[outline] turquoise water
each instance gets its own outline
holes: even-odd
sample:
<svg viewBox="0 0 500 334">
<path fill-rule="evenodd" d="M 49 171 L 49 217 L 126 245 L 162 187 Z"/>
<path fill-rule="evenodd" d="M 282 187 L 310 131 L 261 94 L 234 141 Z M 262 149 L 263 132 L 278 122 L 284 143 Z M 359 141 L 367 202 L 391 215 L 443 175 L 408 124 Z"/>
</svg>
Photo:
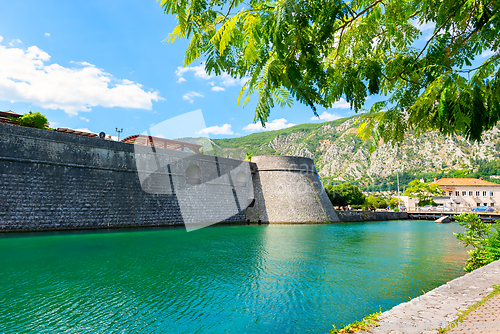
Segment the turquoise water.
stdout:
<svg viewBox="0 0 500 334">
<path fill-rule="evenodd" d="M 385 310 L 419 295 L 463 274 L 462 267 L 467 255 L 452 233 L 463 230 L 456 224 L 437 224 L 425 221 L 390 221 L 382 222 L 318 225 L 230 226 L 207 228 L 188 233 L 183 229 L 171 229 L 20 234 L 0 235 L 0 332 L 13 333 L 91 333 L 327 333 L 333 324 L 348 323 L 381 309 Z"/>
</svg>

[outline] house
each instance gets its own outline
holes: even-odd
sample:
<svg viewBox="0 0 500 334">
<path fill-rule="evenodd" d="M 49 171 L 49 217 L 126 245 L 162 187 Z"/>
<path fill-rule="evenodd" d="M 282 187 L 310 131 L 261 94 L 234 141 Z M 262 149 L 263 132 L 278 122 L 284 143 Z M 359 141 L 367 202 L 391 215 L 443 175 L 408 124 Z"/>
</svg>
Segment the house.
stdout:
<svg viewBox="0 0 500 334">
<path fill-rule="evenodd" d="M 99 136 L 97 134 L 84 131 L 70 129 L 68 128 L 56 128 L 58 129 L 54 129 L 54 131 L 59 132 L 77 135 L 88 137 L 95 137 Z"/>
<path fill-rule="evenodd" d="M 20 118 L 22 115 L 16 113 L 9 110 L 10 111 L 0 111 L 0 123 L 18 125 L 18 121 L 13 119 L 15 119 Z"/>
<path fill-rule="evenodd" d="M 473 178 L 444 178 L 439 180 L 435 179 L 433 183 L 438 184 L 445 193 L 445 195 L 433 197 L 435 202 L 454 209 L 463 208 L 486 207 L 493 207 L 498 210 L 500 207 L 500 184 L 498 184 L 483 180 L 482 178 L 477 179 Z"/>
<path fill-rule="evenodd" d="M 188 149 L 196 153 L 200 153 L 200 148 L 202 148 L 202 145 L 179 141 L 162 138 L 153 136 L 139 135 L 133 135 L 125 138 L 126 139 L 121 140 L 122 142 L 154 147 L 159 148 L 165 148 L 167 149 L 184 151 Z"/>
</svg>

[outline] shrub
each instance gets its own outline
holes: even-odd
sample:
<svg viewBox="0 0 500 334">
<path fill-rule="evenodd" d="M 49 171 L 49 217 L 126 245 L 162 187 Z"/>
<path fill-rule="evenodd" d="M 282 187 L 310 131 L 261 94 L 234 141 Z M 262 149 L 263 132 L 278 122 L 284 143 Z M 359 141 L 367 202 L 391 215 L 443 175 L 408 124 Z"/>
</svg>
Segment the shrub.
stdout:
<svg viewBox="0 0 500 334">
<path fill-rule="evenodd" d="M 30 111 L 28 114 L 24 114 L 22 117 L 18 118 L 19 124 L 19 125 L 27 127 L 42 129 L 47 129 L 46 125 L 48 122 L 47 118 L 43 115 L 38 112 L 34 113 Z"/>
<path fill-rule="evenodd" d="M 465 247 L 471 246 L 473 248 L 468 251 L 470 257 L 466 262 L 464 268 L 465 272 L 469 272 L 488 264 L 496 260 L 500 259 L 500 224 L 487 224 L 482 221 L 477 213 L 463 213 L 455 217 L 457 222 L 466 229 L 465 233 L 455 233 L 455 235 Z"/>
</svg>

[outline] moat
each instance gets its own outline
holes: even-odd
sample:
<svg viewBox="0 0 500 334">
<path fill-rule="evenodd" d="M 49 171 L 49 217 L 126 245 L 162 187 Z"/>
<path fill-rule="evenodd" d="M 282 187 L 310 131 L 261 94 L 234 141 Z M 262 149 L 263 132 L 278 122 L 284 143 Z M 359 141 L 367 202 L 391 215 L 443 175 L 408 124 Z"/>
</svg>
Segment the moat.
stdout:
<svg viewBox="0 0 500 334">
<path fill-rule="evenodd" d="M 0 333 L 81 332 L 218 333 L 327 333 L 333 324 L 347 324 L 368 314 L 389 309 L 464 274 L 462 267 L 468 255 L 452 233 L 463 231 L 459 224 L 437 224 L 427 221 L 388 221 L 378 222 L 317 225 L 222 226 L 206 228 L 188 233 L 183 229 L 115 230 L 0 234 Z"/>
</svg>

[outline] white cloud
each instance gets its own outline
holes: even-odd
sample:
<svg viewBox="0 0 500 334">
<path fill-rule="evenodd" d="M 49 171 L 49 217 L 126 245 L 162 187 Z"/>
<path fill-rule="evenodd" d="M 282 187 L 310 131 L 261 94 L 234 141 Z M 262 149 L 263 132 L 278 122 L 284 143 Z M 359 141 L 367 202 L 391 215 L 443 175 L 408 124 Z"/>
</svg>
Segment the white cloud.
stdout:
<svg viewBox="0 0 500 334">
<path fill-rule="evenodd" d="M 140 84 L 127 80 L 117 80 L 110 74 L 86 62 L 78 63 L 76 68 L 67 68 L 57 64 L 46 64 L 51 58 L 49 54 L 35 46 L 31 46 L 24 50 L 20 48 L 8 48 L 0 45 L 0 100 L 16 102 L 26 102 L 47 109 L 60 109 L 71 115 L 76 115 L 81 111 L 90 111 L 95 106 L 152 109 L 152 101 L 162 100 L 158 91 L 147 92 L 142 89 Z"/>
<path fill-rule="evenodd" d="M 247 126 L 243 127 L 243 130 L 251 132 L 259 131 L 263 130 L 265 131 L 278 130 L 294 126 L 297 124 L 290 123 L 289 124 L 285 118 L 279 118 L 281 119 L 276 119 L 270 122 L 271 123 L 267 122 L 265 124 L 265 128 L 263 128 L 260 122 L 248 124 Z"/>
<path fill-rule="evenodd" d="M 44 36 L 49 37 L 50 37 L 50 33 L 45 33 Z"/>
<path fill-rule="evenodd" d="M 213 75 L 208 75 L 210 74 L 206 73 L 204 64 L 202 63 L 201 65 L 195 66 L 181 67 L 177 67 L 176 74 L 178 76 L 182 78 L 185 73 L 190 72 L 194 72 L 194 76 L 207 80 L 208 80 L 214 77 Z"/>
<path fill-rule="evenodd" d="M 14 46 L 14 44 L 22 44 L 22 41 L 19 39 L 13 39 L 9 44 L 10 46 Z"/>
<path fill-rule="evenodd" d="M 196 133 L 197 134 L 201 135 L 202 134 L 213 134 L 218 135 L 222 134 L 227 135 L 231 135 L 234 133 L 231 129 L 232 126 L 229 124 L 225 124 L 222 126 L 214 126 L 208 127 Z"/>
<path fill-rule="evenodd" d="M 187 80 L 183 76 L 189 72 L 193 72 L 195 77 L 198 77 L 205 80 L 210 80 L 216 78 L 220 80 L 220 84 L 226 87 L 229 87 L 238 85 L 242 86 L 247 81 L 251 78 L 249 77 L 245 77 L 240 79 L 236 79 L 232 78 L 228 73 L 224 73 L 217 77 L 211 73 L 210 75 L 206 72 L 204 63 L 199 64 L 201 65 L 195 66 L 182 67 L 178 66 L 175 73 L 179 78 L 176 83 L 180 83 Z M 207 83 L 208 84 L 214 86 L 216 82 L 212 81 Z"/>
<path fill-rule="evenodd" d="M 332 108 L 346 109 L 350 109 L 350 105 L 345 99 L 341 98 L 341 99 L 335 102 L 331 107 Z"/>
<path fill-rule="evenodd" d="M 491 50 L 487 50 L 483 52 L 480 56 L 480 57 L 485 58 L 490 56 L 494 54 L 495 52 Z"/>
<path fill-rule="evenodd" d="M 75 130 L 83 132 L 91 133 L 95 133 L 87 128 L 78 128 L 76 129 Z"/>
<path fill-rule="evenodd" d="M 239 85 L 243 86 L 249 79 L 250 81 L 250 77 L 246 77 L 239 79 L 235 79 L 228 74 L 227 73 L 223 73 L 219 78 L 222 80 L 221 83 L 223 85 L 227 87 L 238 85 Z"/>
<path fill-rule="evenodd" d="M 49 127 L 54 128 L 58 128 L 56 127 L 60 124 L 57 122 L 49 122 Z"/>
<path fill-rule="evenodd" d="M 430 22 L 420 23 L 416 20 L 412 22 L 413 26 L 421 31 L 434 30 L 435 28 L 435 24 L 434 22 Z"/>
<path fill-rule="evenodd" d="M 319 118 L 316 116 L 311 117 L 311 120 L 321 120 L 330 121 L 335 120 L 341 118 L 341 117 L 334 114 L 333 113 L 331 114 L 325 111 L 320 115 L 319 114 Z"/>
<path fill-rule="evenodd" d="M 221 91 L 225 91 L 226 90 L 222 87 L 218 86 L 213 86 L 211 90 L 217 92 Z"/>
<path fill-rule="evenodd" d="M 85 120 L 83 121 L 89 122 L 89 119 L 88 119 L 84 117 L 80 117 L 80 119 Z"/>
<path fill-rule="evenodd" d="M 190 101 L 188 102 L 193 103 L 194 101 L 194 97 L 203 97 L 205 96 L 201 94 L 194 91 L 191 91 L 187 93 L 182 97 L 185 100 Z"/>
<path fill-rule="evenodd" d="M 3 37 L 1 35 L 0 38 L 0 44 L 3 40 Z"/>
</svg>

